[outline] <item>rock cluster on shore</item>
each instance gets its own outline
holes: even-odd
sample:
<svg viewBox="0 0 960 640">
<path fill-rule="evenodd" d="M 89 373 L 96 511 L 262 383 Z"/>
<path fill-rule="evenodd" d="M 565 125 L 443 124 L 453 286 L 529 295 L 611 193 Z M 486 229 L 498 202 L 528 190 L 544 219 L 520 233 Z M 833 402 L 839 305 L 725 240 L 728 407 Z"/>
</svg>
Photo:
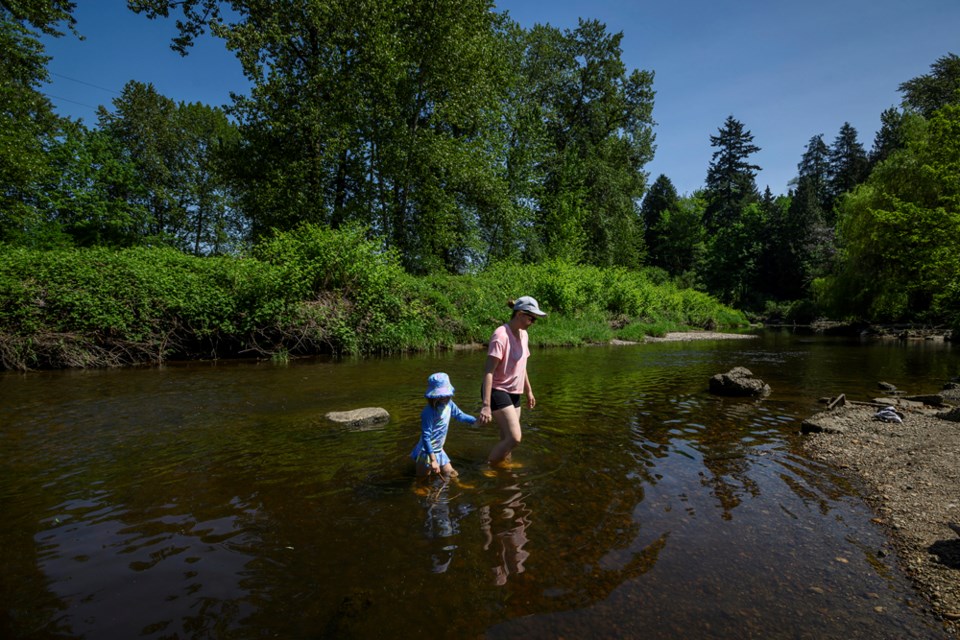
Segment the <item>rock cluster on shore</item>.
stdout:
<svg viewBox="0 0 960 640">
<path fill-rule="evenodd" d="M 960 634 L 960 537 L 951 525 L 960 522 L 960 384 L 953 380 L 938 393 L 919 396 L 908 396 L 895 389 L 883 389 L 881 397 L 860 401 L 838 397 L 828 400 L 833 407 L 808 418 L 803 424 L 804 448 L 813 458 L 829 463 L 862 484 L 865 498 L 876 513 L 876 523 L 886 528 L 900 564 L 926 602 L 929 611 L 940 618 L 948 632 Z M 886 407 L 892 407 L 901 421 L 877 414 Z"/>
</svg>

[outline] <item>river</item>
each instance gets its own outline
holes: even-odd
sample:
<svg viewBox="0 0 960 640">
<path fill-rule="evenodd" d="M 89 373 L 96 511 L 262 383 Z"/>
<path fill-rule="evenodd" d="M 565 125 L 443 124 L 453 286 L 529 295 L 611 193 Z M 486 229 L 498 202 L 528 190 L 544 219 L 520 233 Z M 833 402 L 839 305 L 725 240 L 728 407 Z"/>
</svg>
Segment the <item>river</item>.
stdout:
<svg viewBox="0 0 960 640">
<path fill-rule="evenodd" d="M 960 371 L 960 353 L 947 342 L 872 342 L 768 330 L 754 340 L 686 342 L 535 350 L 528 364 L 539 406 L 523 412 L 524 439 L 511 468 L 492 471 L 482 462 L 496 440 L 495 427 L 452 424 L 446 448 L 461 476 L 448 484 L 415 482 L 409 453 L 417 438 L 426 379 L 434 370 L 450 373 L 461 409 L 476 414 L 484 352 L 470 351 L 371 359 L 169 364 L 158 368 L 0 374 L 0 501 L 4 521 L 0 533 L 0 636 L 7 638 L 467 638 L 942 638 L 937 622 L 924 614 L 856 487 L 802 454 L 800 421 L 821 408 L 818 398 L 844 393 L 851 399 L 870 399 L 882 379 L 912 393 L 934 392 Z M 706 390 L 710 375 L 744 365 L 773 388 L 763 400 L 715 398 Z M 348 428 L 328 423 L 324 413 L 373 406 L 386 408 L 392 420 L 377 428 Z"/>
</svg>

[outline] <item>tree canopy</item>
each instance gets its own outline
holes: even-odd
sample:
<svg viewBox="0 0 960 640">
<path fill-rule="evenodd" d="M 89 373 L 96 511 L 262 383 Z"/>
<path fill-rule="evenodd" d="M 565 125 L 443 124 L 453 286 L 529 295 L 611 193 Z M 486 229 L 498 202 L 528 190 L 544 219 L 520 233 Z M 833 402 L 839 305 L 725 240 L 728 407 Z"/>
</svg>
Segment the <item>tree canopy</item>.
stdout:
<svg viewBox="0 0 960 640">
<path fill-rule="evenodd" d="M 713 149 L 702 191 L 680 195 L 665 174 L 649 185 L 646 167 L 655 155 L 654 72 L 625 66 L 622 35 L 596 20 L 581 19 L 575 28 L 520 27 L 489 0 L 352 0 L 282 3 L 257 0 L 128 0 L 128 7 L 148 18 L 177 20 L 172 48 L 187 56 L 194 40 L 205 34 L 223 40 L 250 81 L 251 89 L 223 109 L 179 102 L 134 78 L 112 104 L 101 107 L 94 128 L 58 117 L 43 92 L 48 61 L 39 37 L 73 31 L 75 3 L 63 0 L 12 0 L 0 5 L 0 243 L 30 247 L 108 247 L 163 246 L 203 256 L 248 252 L 278 232 L 294 232 L 302 226 L 355 230 L 413 274 L 477 272 L 497 263 L 562 263 L 645 270 L 709 291 L 724 302 L 754 309 L 816 299 L 823 314 L 890 318 L 943 317 L 956 307 L 954 217 L 956 113 L 960 100 L 960 58 L 950 53 L 933 62 L 929 73 L 900 83 L 901 107 L 884 110 L 869 154 L 847 121 L 827 145 L 823 132 L 810 135 L 787 194 L 757 191 L 759 145 L 745 124 L 730 114 L 709 141 Z M 884 292 L 865 284 L 870 275 L 882 274 Z"/>
</svg>

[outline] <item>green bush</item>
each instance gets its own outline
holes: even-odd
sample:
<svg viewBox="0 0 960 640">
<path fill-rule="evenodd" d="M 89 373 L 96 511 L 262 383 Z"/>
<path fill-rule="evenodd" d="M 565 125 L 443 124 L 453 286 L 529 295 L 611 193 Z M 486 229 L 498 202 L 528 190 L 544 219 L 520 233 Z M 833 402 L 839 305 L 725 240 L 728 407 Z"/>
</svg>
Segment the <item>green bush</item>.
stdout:
<svg viewBox="0 0 960 640">
<path fill-rule="evenodd" d="M 485 342 L 495 327 L 510 318 L 507 300 L 532 294 L 549 314 L 530 335 L 534 345 L 575 345 L 691 327 L 744 325 L 746 317 L 702 293 L 677 287 L 662 272 L 590 267 L 555 261 L 534 265 L 500 262 L 477 274 L 414 277 L 404 272 L 395 255 L 368 238 L 363 227 L 336 229 L 307 225 L 276 235 L 259 245 L 250 257 L 193 257 L 168 248 L 31 250 L 8 248 L 0 253 L 0 366 L 7 368 L 114 365 L 167 359 L 252 354 L 284 361 L 291 356 L 321 353 L 365 354 L 443 348 L 459 343 Z"/>
</svg>

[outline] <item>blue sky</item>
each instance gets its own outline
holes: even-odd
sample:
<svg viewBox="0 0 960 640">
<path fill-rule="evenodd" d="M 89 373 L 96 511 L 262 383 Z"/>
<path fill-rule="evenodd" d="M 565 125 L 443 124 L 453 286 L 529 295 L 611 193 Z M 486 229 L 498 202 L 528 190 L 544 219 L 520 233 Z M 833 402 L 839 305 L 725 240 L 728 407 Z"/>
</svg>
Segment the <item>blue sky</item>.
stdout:
<svg viewBox="0 0 960 640">
<path fill-rule="evenodd" d="M 931 64 L 946 53 L 960 54 L 960 0 L 661 0 L 657 2 L 598 0 L 501 0 L 496 4 L 526 28 L 538 23 L 575 29 L 578 18 L 601 20 L 610 32 L 623 32 L 623 60 L 628 68 L 655 72 L 656 157 L 646 168 L 652 181 L 662 173 L 669 177 L 682 195 L 702 187 L 713 150 L 708 141 L 731 115 L 745 125 L 761 150 L 750 159 L 762 167 L 757 184 L 785 194 L 809 138 L 821 133 L 829 146 L 845 121 L 855 126 L 864 147 L 870 150 L 882 110 L 900 104 L 899 83 L 929 72 Z M 233 56 L 215 38 L 202 38 L 185 59 L 168 49 L 175 30 L 173 20 L 150 21 L 127 10 L 125 0 L 89 0 L 77 3 L 77 30 L 87 38 L 82 42 L 70 34 L 58 39 L 45 38 L 52 81 L 45 90 L 60 113 L 96 123 L 95 106 L 110 103 L 129 79 L 152 83 L 160 93 L 175 100 L 220 105 L 228 103 L 230 91 L 245 93 L 247 85 Z"/>
</svg>

